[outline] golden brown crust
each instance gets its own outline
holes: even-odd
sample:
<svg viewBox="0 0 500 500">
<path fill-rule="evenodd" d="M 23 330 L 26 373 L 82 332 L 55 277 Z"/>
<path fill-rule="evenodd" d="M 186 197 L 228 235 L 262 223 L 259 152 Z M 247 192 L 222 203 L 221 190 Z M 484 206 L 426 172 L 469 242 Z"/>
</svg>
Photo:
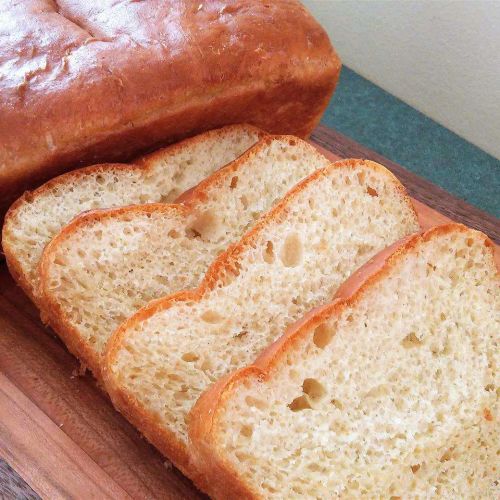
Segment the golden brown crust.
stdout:
<svg viewBox="0 0 500 500">
<path fill-rule="evenodd" d="M 432 228 L 427 231 L 409 236 L 382 251 L 355 272 L 339 289 L 333 301 L 329 304 L 313 309 L 300 320 L 288 328 L 278 340 L 266 348 L 251 366 L 238 370 L 218 381 L 202 394 L 190 413 L 189 420 L 189 435 L 192 446 L 191 455 L 200 474 L 209 479 L 204 482 L 210 487 L 206 492 L 218 499 L 231 499 L 236 495 L 246 498 L 259 498 L 241 479 L 232 465 L 219 453 L 215 425 L 218 412 L 223 411 L 224 403 L 230 396 L 234 386 L 253 376 L 261 380 L 268 380 L 273 369 L 295 344 L 300 342 L 323 322 L 335 315 L 339 315 L 344 308 L 354 306 L 368 289 L 385 277 L 401 258 L 416 249 L 421 242 L 428 241 L 441 234 L 456 232 L 468 232 L 473 236 L 481 239 L 489 251 L 494 263 L 494 245 L 484 234 L 460 224 L 451 223 Z"/>
<path fill-rule="evenodd" d="M 258 0 L 240 0 L 200 2 L 188 0 L 115 3 L 112 10 L 107 5 L 84 1 L 58 3 L 51 0 L 28 0 L 21 2 L 7 2 L 2 12 L 11 42 L 0 46 L 0 58 L 13 67 L 0 86 L 0 139 L 0 214 L 23 190 L 71 168 L 102 161 L 123 161 L 147 149 L 226 124 L 248 121 L 270 132 L 307 136 L 315 126 L 333 91 L 340 69 L 340 61 L 322 28 L 296 0 L 265 2 Z"/>
<path fill-rule="evenodd" d="M 233 124 L 218 129 L 214 129 L 171 145 L 139 158 L 133 163 L 112 163 L 98 164 L 74 170 L 58 176 L 45 183 L 33 191 L 27 191 L 11 205 L 5 216 L 2 234 L 3 250 L 10 273 L 23 290 L 36 305 L 40 306 L 37 295 L 28 278 L 23 271 L 21 264 L 15 251 L 9 244 L 8 234 L 11 226 L 15 226 L 17 216 L 24 204 L 60 186 L 69 185 L 84 177 L 101 173 L 108 173 L 113 170 L 120 171 L 132 171 L 136 170 L 146 173 L 153 168 L 160 161 L 171 155 L 177 154 L 180 150 L 190 148 L 199 143 L 204 141 L 213 136 L 217 137 L 227 135 L 243 129 L 255 133 L 260 140 L 268 135 L 253 125 L 243 124 Z"/>
<path fill-rule="evenodd" d="M 247 247 L 251 246 L 263 228 L 282 219 L 286 215 L 288 206 L 299 193 L 331 169 L 353 168 L 361 162 L 375 171 L 382 171 L 409 207 L 413 207 L 404 187 L 400 183 L 395 176 L 382 166 L 374 162 L 362 160 L 343 160 L 318 170 L 300 182 L 293 188 L 265 215 L 259 219 L 240 241 L 228 247 L 226 251 L 219 255 L 210 267 L 198 288 L 188 291 L 182 291 L 154 301 L 145 306 L 121 325 L 108 341 L 105 351 L 102 370 L 102 374 L 105 386 L 115 406 L 121 411 L 120 404 L 127 403 L 124 411 L 132 423 L 163 453 L 167 454 L 174 464 L 193 480 L 201 489 L 206 490 L 209 485 L 205 483 L 205 476 L 199 473 L 191 460 L 191 451 L 171 433 L 171 438 L 176 442 L 165 443 L 162 438 L 163 429 L 153 427 L 143 430 L 142 422 L 147 418 L 148 412 L 130 393 L 125 400 L 122 392 L 110 369 L 119 350 L 124 337 L 129 329 L 160 311 L 168 309 L 179 301 L 199 301 L 209 291 L 228 273 L 237 273 L 239 257 Z M 232 175 L 234 164 L 230 164 L 218 174 Z M 202 195 L 194 194 L 187 204 L 203 199 Z M 235 489 L 233 494 L 245 497 L 243 489 Z M 200 194 L 204 192 L 207 186 L 201 182 Z M 175 453 L 169 455 L 171 449 Z M 265 141 L 272 139 L 266 137 Z"/>
</svg>

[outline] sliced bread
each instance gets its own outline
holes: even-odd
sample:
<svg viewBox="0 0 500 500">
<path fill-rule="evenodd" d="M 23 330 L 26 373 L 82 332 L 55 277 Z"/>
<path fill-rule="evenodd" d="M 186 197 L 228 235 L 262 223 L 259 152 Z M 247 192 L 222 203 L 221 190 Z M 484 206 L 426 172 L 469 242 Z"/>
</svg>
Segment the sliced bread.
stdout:
<svg viewBox="0 0 500 500">
<path fill-rule="evenodd" d="M 314 173 L 294 188 L 236 244 L 227 249 L 211 266 L 199 288 L 179 293 L 150 304 L 124 323 L 108 343 L 104 376 L 107 389 L 114 403 L 147 438 L 199 485 L 203 486 L 190 462 L 186 418 L 197 398 L 209 385 L 221 376 L 252 361 L 261 350 L 280 335 L 286 327 L 311 308 L 331 299 L 340 284 L 360 265 L 385 246 L 418 229 L 416 215 L 403 187 L 393 175 L 382 166 L 369 161 L 345 160 L 330 165 Z"/>
<path fill-rule="evenodd" d="M 298 138 L 287 136 L 269 136 L 250 149 L 237 160 L 206 179 L 182 198 L 183 205 L 153 204 L 86 213 L 75 219 L 59 233 L 45 249 L 40 265 L 41 283 L 41 307 L 44 318 L 64 340 L 70 350 L 99 377 L 100 356 L 109 337 L 122 322 L 149 301 L 182 289 L 196 287 L 214 258 L 233 241 L 237 240 L 262 212 L 268 209 L 296 183 L 315 170 L 330 163 L 312 146 Z"/>
<path fill-rule="evenodd" d="M 53 179 L 32 192 L 27 192 L 13 204 L 6 216 L 2 236 L 2 244 L 10 272 L 26 293 L 36 302 L 38 283 L 38 263 L 45 246 L 73 217 L 86 210 L 155 202 L 172 202 L 182 193 L 196 184 L 219 168 L 235 159 L 264 136 L 263 132 L 249 125 L 233 125 L 202 134 L 138 159 L 134 164 L 102 164 L 76 170 Z"/>
<path fill-rule="evenodd" d="M 200 398 L 190 416 L 190 435 L 196 467 L 207 476 L 207 492 L 215 499 L 252 498 L 464 498 L 499 499 L 500 460 L 499 383 L 500 281 L 493 257 L 493 245 L 483 234 L 460 225 L 447 225 L 407 238 L 400 244 L 385 251 L 351 277 L 340 289 L 335 301 L 308 314 L 259 357 L 254 366 L 244 368 L 219 381 Z M 136 346 L 130 342 L 128 346 L 134 354 Z M 131 368 L 122 368 L 131 377 Z"/>
</svg>

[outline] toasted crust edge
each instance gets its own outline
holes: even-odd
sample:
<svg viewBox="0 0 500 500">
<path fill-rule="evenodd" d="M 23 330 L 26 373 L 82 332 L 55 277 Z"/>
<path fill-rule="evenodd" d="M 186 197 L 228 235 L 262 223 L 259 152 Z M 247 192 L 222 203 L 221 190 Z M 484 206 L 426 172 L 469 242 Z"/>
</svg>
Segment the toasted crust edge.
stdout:
<svg viewBox="0 0 500 500">
<path fill-rule="evenodd" d="M 353 273 L 338 290 L 332 302 L 314 309 L 297 322 L 289 327 L 281 337 L 263 351 L 252 365 L 238 370 L 220 379 L 202 394 L 190 412 L 188 425 L 193 461 L 199 472 L 204 478 L 204 482 L 209 488 L 206 492 L 218 499 L 228 499 L 238 497 L 251 499 L 259 498 L 258 493 L 242 480 L 231 464 L 218 453 L 215 426 L 219 413 L 223 411 L 224 402 L 230 397 L 233 387 L 243 380 L 253 377 L 263 381 L 269 379 L 273 368 L 292 346 L 305 338 L 311 330 L 333 316 L 338 315 L 347 307 L 355 305 L 369 288 L 383 279 L 397 263 L 401 259 L 422 243 L 442 234 L 449 234 L 455 232 L 469 233 L 476 238 L 480 239 L 489 250 L 493 266 L 497 269 L 494 256 L 494 244 L 485 234 L 457 223 L 451 223 L 434 227 L 424 232 L 415 233 L 384 249 Z"/>
<path fill-rule="evenodd" d="M 9 233 L 11 225 L 15 223 L 17 215 L 23 206 L 34 198 L 44 194 L 56 186 L 61 185 L 67 185 L 83 177 L 109 171 L 113 169 L 120 171 L 133 171 L 137 170 L 146 172 L 152 168 L 155 162 L 164 157 L 175 153 L 182 149 L 193 145 L 213 136 L 219 136 L 231 133 L 236 130 L 247 130 L 256 133 L 259 140 L 267 136 L 266 132 L 250 124 L 243 123 L 225 126 L 207 131 L 137 158 L 132 163 L 102 163 L 81 168 L 64 173 L 51 179 L 32 191 L 25 191 L 10 207 L 5 214 L 1 237 L 2 247 L 9 271 L 14 279 L 34 304 L 40 307 L 37 292 L 22 269 L 22 265 L 17 257 L 16 253 L 9 243 Z"/>
<path fill-rule="evenodd" d="M 330 169 L 353 168 L 361 162 L 369 168 L 384 173 L 392 184 L 396 192 L 411 210 L 417 227 L 418 227 L 418 218 L 410 198 L 402 184 L 388 169 L 377 163 L 367 160 L 348 159 L 332 163 L 326 167 L 315 171 L 296 185 L 241 238 L 239 242 L 232 244 L 212 263 L 198 288 L 188 291 L 181 291 L 151 302 L 138 311 L 124 322 L 114 333 L 108 341 L 104 354 L 104 359 L 101 371 L 105 387 L 116 409 L 124 414 L 131 423 L 142 432 L 147 439 L 166 456 L 203 491 L 209 491 L 210 485 L 204 474 L 200 473 L 192 461 L 187 448 L 172 432 L 168 432 L 169 437 L 166 441 L 167 431 L 158 425 L 150 425 L 155 419 L 139 401 L 120 387 L 110 369 L 128 329 L 147 319 L 157 312 L 168 309 L 179 301 L 199 301 L 207 291 L 211 290 L 225 273 L 237 271 L 235 264 L 239 256 L 257 237 L 262 228 L 281 219 L 286 213 L 287 205 L 306 187 Z M 238 490 L 239 496 L 244 494 Z"/>
</svg>

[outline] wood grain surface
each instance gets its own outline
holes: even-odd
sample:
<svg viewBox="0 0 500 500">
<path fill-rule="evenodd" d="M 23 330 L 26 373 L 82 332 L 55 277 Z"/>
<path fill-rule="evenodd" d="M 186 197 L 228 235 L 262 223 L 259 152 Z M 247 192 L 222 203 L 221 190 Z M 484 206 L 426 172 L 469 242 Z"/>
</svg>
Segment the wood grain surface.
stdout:
<svg viewBox="0 0 500 500">
<path fill-rule="evenodd" d="M 0 466 L 0 484 L 4 484 L 3 498 L 35 498 L 33 490 L 44 498 L 109 498 L 188 499 L 203 498 L 192 485 L 147 443 L 132 426 L 113 409 L 107 398 L 89 375 L 80 375 L 78 364 L 52 332 L 40 323 L 38 312 L 12 280 L 3 263 L 0 267 L 0 455 L 28 484 L 23 483 L 10 467 Z M 446 192 L 348 139 L 324 127 L 318 127 L 312 139 L 328 151 L 331 158 L 347 157 L 370 158 L 387 166 L 400 178 L 417 200 L 416 207 L 424 227 L 450 221 L 446 216 L 482 230 L 498 241 L 499 229 L 497 220 L 457 199 Z"/>
</svg>

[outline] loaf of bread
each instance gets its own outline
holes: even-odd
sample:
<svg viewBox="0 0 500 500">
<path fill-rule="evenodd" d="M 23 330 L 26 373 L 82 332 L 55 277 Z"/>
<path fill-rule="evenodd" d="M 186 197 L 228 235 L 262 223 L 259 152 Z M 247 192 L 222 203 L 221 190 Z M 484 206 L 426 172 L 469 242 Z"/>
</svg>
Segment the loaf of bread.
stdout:
<svg viewBox="0 0 500 500">
<path fill-rule="evenodd" d="M 41 297 L 39 301 L 44 321 L 51 325 L 74 354 L 100 378 L 100 357 L 109 337 L 121 323 L 149 301 L 183 289 L 196 287 L 212 261 L 232 242 L 239 239 L 260 214 L 268 209 L 296 183 L 317 169 L 329 164 L 329 160 L 308 143 L 297 138 L 288 136 L 277 136 L 263 139 L 232 163 L 221 169 L 182 197 L 183 205 L 153 204 L 90 212 L 77 218 L 57 235 L 46 248 L 41 259 Z"/>
<path fill-rule="evenodd" d="M 493 245 L 483 234 L 458 225 L 447 225 L 409 238 L 394 248 L 385 251 L 365 267 L 353 275 L 337 294 L 337 300 L 308 314 L 262 354 L 253 366 L 244 368 L 218 382 L 200 398 L 189 418 L 192 454 L 199 470 L 206 475 L 207 492 L 215 499 L 254 498 L 388 498 L 496 499 L 500 497 L 498 448 L 500 441 L 499 383 L 500 281 L 493 257 Z"/>
<path fill-rule="evenodd" d="M 96 2 L 85 0 L 24 0 L 17 2 L 1 2 L 0 7 L 0 178 L 0 222 L 8 205 L 25 190 L 67 170 L 99 162 L 124 161 L 145 150 L 227 124 L 248 122 L 274 133 L 307 136 L 315 126 L 331 95 L 339 74 L 340 63 L 324 31 L 297 0 L 228 0 L 149 0 L 138 2 Z"/>
<path fill-rule="evenodd" d="M 37 302 L 39 277 L 38 264 L 43 250 L 49 241 L 75 216 L 86 210 L 155 202 L 172 202 L 182 193 L 195 185 L 219 168 L 235 159 L 266 134 L 249 125 L 232 125 L 204 133 L 137 159 L 134 164 L 101 164 L 76 170 L 57 177 L 32 192 L 27 192 L 12 205 L 6 216 L 2 233 L 2 244 L 9 270 L 18 283 L 33 301 Z"/>
<path fill-rule="evenodd" d="M 387 245 L 418 229 L 416 215 L 403 187 L 393 175 L 381 165 L 361 160 L 343 160 L 318 170 L 296 186 L 237 243 L 230 247 L 214 261 L 199 287 L 191 291 L 184 291 L 152 303 L 139 311 L 119 328 L 108 343 L 104 369 L 105 385 L 116 407 L 157 447 L 200 486 L 205 487 L 191 464 L 187 439 L 187 415 L 200 394 L 219 377 L 254 360 L 258 353 L 308 310 L 331 299 L 340 284 L 359 266 Z"/>
</svg>

